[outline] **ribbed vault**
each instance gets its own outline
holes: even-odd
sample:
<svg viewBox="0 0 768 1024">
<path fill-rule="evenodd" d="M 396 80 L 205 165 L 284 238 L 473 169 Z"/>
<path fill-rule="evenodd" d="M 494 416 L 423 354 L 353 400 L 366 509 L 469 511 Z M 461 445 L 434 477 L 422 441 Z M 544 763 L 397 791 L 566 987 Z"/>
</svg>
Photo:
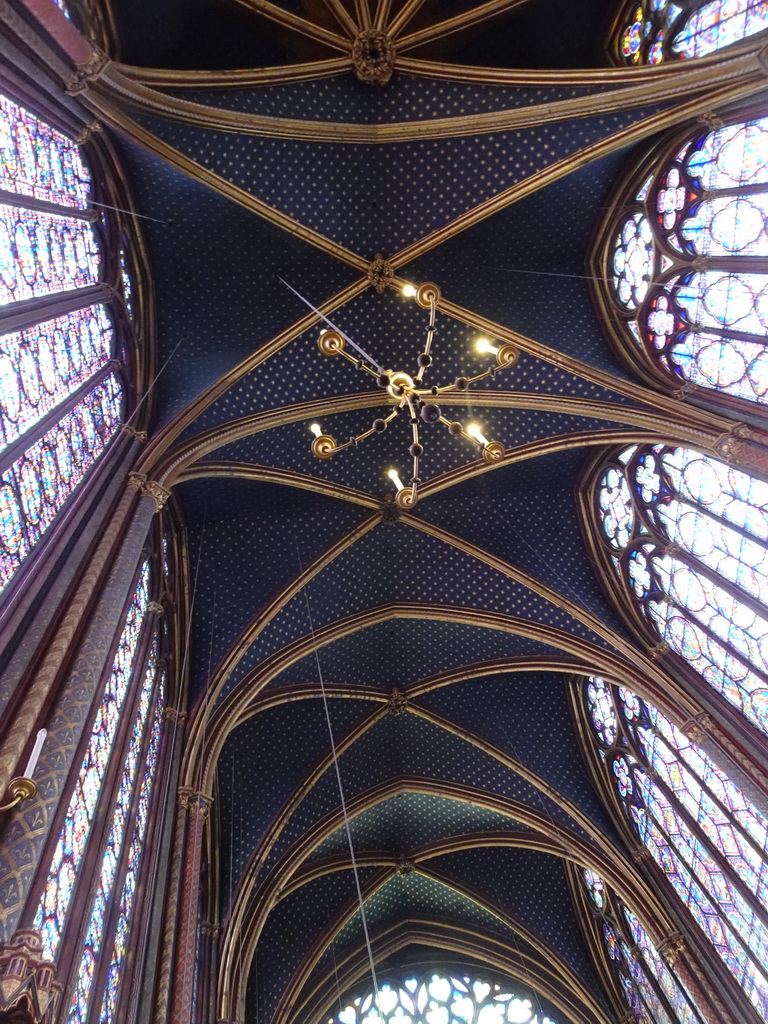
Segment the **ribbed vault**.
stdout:
<svg viewBox="0 0 768 1024">
<path fill-rule="evenodd" d="M 434 0 L 156 1 L 112 0 L 111 60 L 82 97 L 115 140 L 144 221 L 157 298 L 158 425 L 138 468 L 171 491 L 183 517 L 192 610 L 188 649 L 188 742 L 180 782 L 213 798 L 204 921 L 221 929 L 216 1013 L 245 1024 L 314 1024 L 341 994 L 370 982 L 357 879 L 374 958 L 383 971 L 437 964 L 479 965 L 519 979 L 538 993 L 562 1024 L 609 1024 L 616 1001 L 596 969 L 572 883 L 578 866 L 598 871 L 659 939 L 676 926 L 615 827 L 585 762 L 572 697 L 590 673 L 629 686 L 682 725 L 703 708 L 662 666 L 608 601 L 582 538 L 579 495 L 584 458 L 608 445 L 673 440 L 716 454 L 732 422 L 630 379 L 605 341 L 591 302 L 584 258 L 611 188 L 645 142 L 667 128 L 760 92 L 766 78 L 756 43 L 677 67 L 611 69 L 595 43 L 609 28 L 604 4 L 591 0 Z M 275 279 L 278 273 L 386 366 L 411 369 L 423 344 L 426 312 L 402 295 L 403 284 L 433 280 L 439 285 L 434 381 L 483 372 L 473 342 L 484 334 L 520 351 L 515 367 L 443 402 L 447 417 L 476 420 L 505 447 L 503 461 L 491 467 L 439 425 L 426 429 L 421 501 L 408 512 L 397 511 L 384 470 L 407 466 L 406 423 L 321 463 L 311 455 L 310 421 L 344 440 L 391 411 L 392 401 L 362 373 L 317 351 L 321 321 Z"/>
</svg>

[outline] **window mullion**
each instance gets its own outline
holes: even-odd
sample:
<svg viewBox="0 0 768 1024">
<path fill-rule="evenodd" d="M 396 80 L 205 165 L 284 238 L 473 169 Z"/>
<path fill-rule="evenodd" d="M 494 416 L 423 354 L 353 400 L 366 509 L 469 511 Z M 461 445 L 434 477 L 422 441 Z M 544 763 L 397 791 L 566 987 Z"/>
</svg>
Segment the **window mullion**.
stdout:
<svg viewBox="0 0 768 1024">
<path fill-rule="evenodd" d="M 142 823 L 140 802 L 143 788 L 148 785 L 147 811 L 155 799 L 154 772 L 148 772 L 147 762 L 152 748 L 155 745 L 155 770 L 157 765 L 157 749 L 162 744 L 163 724 L 163 668 L 156 665 L 154 684 L 143 736 L 141 757 L 135 783 L 132 802 L 122 847 L 119 867 L 115 879 L 112 902 L 106 921 L 99 966 L 95 977 L 87 1024 L 99 1024 L 104 1007 L 109 981 L 113 955 L 124 913 L 123 896 L 129 872 L 135 871 L 135 888 L 124 926 L 126 943 L 121 964 L 119 987 L 115 1006 L 119 1006 L 126 990 L 122 982 L 126 971 L 126 958 L 134 930 L 138 883 L 144 872 L 144 849 L 150 822 L 147 812 Z M 130 864 L 131 848 L 141 825 L 139 865 Z"/>
<path fill-rule="evenodd" d="M 721 850 L 712 842 L 698 822 L 668 786 L 665 781 L 653 767 L 647 766 L 644 770 L 649 780 L 659 788 L 677 816 L 684 822 L 692 837 L 697 838 L 708 851 L 723 872 L 739 890 L 742 896 L 754 912 L 761 918 L 768 930 L 768 910 L 762 902 L 757 899 L 755 894 Z M 644 801 L 647 812 L 651 813 Z"/>
<path fill-rule="evenodd" d="M 733 599 L 747 607 L 758 616 L 765 617 L 766 607 L 728 578 L 709 567 L 686 549 L 676 542 L 666 547 L 665 555 L 688 566 L 692 571 L 710 580 L 714 585 L 728 593 Z M 677 548 L 673 552 L 669 550 L 670 547 Z"/>
<path fill-rule="evenodd" d="M 77 310 L 95 305 L 104 304 L 114 299 L 114 290 L 105 281 L 79 289 L 71 289 L 23 300 L 0 307 L 0 335 L 4 335 L 36 325 Z"/>
<path fill-rule="evenodd" d="M 34 210 L 78 219 L 93 222 L 98 219 L 98 214 L 90 207 L 84 209 L 40 199 L 14 192 L 0 189 L 0 204 Z"/>
</svg>

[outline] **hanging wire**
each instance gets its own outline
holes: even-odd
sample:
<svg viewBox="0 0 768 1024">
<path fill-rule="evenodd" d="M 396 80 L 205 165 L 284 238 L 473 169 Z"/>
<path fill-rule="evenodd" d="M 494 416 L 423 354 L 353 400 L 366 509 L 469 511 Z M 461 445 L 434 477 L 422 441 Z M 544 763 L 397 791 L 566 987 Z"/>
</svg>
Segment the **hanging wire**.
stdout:
<svg viewBox="0 0 768 1024">
<path fill-rule="evenodd" d="M 334 767 L 337 782 L 356 890 L 359 909 L 375 996 L 376 1010 L 378 1016 L 380 1003 L 377 977 L 366 917 L 353 841 L 333 730 L 329 707 L 307 587 L 305 582 L 301 589 L 304 595 L 310 632 L 328 732 L 329 736 Z M 304 572 L 297 532 L 294 526 L 294 535 L 300 576 Z"/>
<path fill-rule="evenodd" d="M 118 207 L 108 204 L 90 199 L 88 205 L 107 209 L 126 214 L 130 216 L 140 218 L 158 223 L 164 226 L 169 226 L 171 222 L 159 219 L 154 217 Z"/>
</svg>

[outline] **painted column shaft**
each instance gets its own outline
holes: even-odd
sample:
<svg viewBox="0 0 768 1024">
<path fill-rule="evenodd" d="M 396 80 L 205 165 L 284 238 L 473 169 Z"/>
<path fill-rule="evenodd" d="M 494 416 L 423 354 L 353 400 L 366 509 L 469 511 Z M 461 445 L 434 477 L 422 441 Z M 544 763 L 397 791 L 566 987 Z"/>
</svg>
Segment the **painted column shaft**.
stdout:
<svg viewBox="0 0 768 1024">
<path fill-rule="evenodd" d="M 190 1024 L 194 994 L 195 964 L 200 874 L 204 832 L 210 799 L 202 794 L 196 793 L 190 796 L 187 839 L 184 857 L 183 879 L 178 920 L 171 1024 Z"/>
</svg>

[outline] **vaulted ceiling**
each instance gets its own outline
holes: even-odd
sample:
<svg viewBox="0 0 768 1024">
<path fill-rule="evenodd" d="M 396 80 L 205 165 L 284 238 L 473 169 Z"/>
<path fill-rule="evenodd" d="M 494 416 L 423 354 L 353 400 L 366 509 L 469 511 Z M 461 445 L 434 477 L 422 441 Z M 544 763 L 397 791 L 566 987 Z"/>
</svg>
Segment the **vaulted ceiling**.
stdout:
<svg viewBox="0 0 768 1024">
<path fill-rule="evenodd" d="M 173 486 L 183 516 L 193 605 L 188 664 L 192 752 L 207 751 L 216 792 L 209 901 L 204 913 L 222 922 L 226 996 L 248 967 L 247 1024 L 310 1019 L 369 976 L 346 817 L 371 941 L 381 972 L 416 963 L 474 963 L 515 973 L 534 987 L 555 1020 L 605 1020 L 610 1007 L 584 938 L 569 885 L 570 863 L 598 863 L 621 844 L 587 770 L 570 702 L 575 677 L 623 657 L 631 638 L 605 597 L 585 551 L 574 496 L 585 459 L 599 446 L 654 432 L 651 407 L 608 346 L 591 300 L 584 256 L 616 182 L 675 101 L 660 91 L 616 101 L 624 80 L 560 78 L 549 71 L 607 67 L 603 45 L 613 12 L 600 0 L 534 0 L 486 5 L 488 17 L 405 53 L 422 67 L 396 70 L 388 86 L 372 87 L 353 76 L 348 51 L 323 41 L 323 31 L 338 38 L 368 10 L 364 0 L 241 0 L 111 0 L 118 64 L 99 99 L 143 222 L 153 280 L 159 352 L 151 459 Z M 394 286 L 377 293 L 365 274 L 377 253 L 392 261 L 398 283 L 435 281 L 442 291 L 429 385 L 479 373 L 488 363 L 473 348 L 479 333 L 517 332 L 524 340 L 518 365 L 443 403 L 449 418 L 475 419 L 508 453 L 492 471 L 439 424 L 424 427 L 423 500 L 410 512 L 392 516 L 390 465 L 408 477 L 410 432 L 404 417 L 364 443 L 323 462 L 311 456 L 311 420 L 342 441 L 390 410 L 383 391 L 346 361 L 319 354 L 319 322 L 276 277 L 283 277 L 385 366 L 414 372 L 429 314 Z M 412 10 L 403 37 L 480 6 L 476 0 L 394 1 L 389 19 Z M 334 75 L 269 84 L 260 74 L 223 72 L 336 60 Z M 466 74 L 461 65 L 538 72 Z"/>
</svg>

